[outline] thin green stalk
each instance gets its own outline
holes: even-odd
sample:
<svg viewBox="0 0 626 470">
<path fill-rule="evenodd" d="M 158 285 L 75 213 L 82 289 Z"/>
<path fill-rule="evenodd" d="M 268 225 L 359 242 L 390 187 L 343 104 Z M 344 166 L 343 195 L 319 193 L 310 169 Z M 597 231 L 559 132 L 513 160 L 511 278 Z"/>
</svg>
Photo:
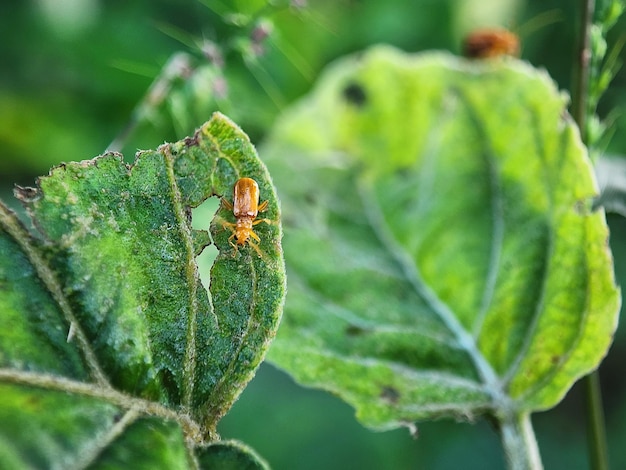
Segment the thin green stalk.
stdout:
<svg viewBox="0 0 626 470">
<path fill-rule="evenodd" d="M 588 440 L 590 465 L 593 470 L 608 470 L 609 466 L 608 459 L 608 453 L 602 399 L 599 382 L 599 374 L 597 370 L 584 378 L 583 381 L 587 408 Z"/>
<path fill-rule="evenodd" d="M 595 0 L 580 0 L 581 15 L 580 15 L 579 38 L 577 44 L 576 55 L 577 59 L 574 74 L 574 80 L 572 108 L 572 114 L 580 130 L 582 140 L 587 145 L 587 105 L 589 90 L 590 64 L 591 60 L 590 42 L 591 28 L 595 6 Z M 587 413 L 587 428 L 590 465 L 593 470 L 608 470 L 608 450 L 606 438 L 604 414 L 603 410 L 598 371 L 596 370 L 583 379 L 584 391 Z"/>
<path fill-rule="evenodd" d="M 589 90 L 589 85 L 591 54 L 590 43 L 591 28 L 595 6 L 595 0 L 580 0 L 581 15 L 580 16 L 579 31 L 576 49 L 576 58 L 574 72 L 572 95 L 572 115 L 580 130 L 583 141 L 586 142 L 587 138 L 585 130 L 587 118 L 587 105 Z"/>
<path fill-rule="evenodd" d="M 510 470 L 542 470 L 543 466 L 541 460 L 537 443 L 532 426 L 529 413 L 510 415 L 500 422 L 500 434 L 507 461 L 507 468 Z"/>
</svg>

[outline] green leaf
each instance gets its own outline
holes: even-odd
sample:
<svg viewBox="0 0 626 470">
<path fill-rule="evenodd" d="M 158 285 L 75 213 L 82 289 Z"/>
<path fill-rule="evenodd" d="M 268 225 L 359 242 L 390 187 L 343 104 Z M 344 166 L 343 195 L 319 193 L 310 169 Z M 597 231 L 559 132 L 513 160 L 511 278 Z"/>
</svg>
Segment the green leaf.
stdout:
<svg viewBox="0 0 626 470">
<path fill-rule="evenodd" d="M 378 47 L 338 62 L 326 72 L 313 92 L 283 115 L 262 151 L 284 200 L 285 247 L 290 283 L 285 319 L 269 358 L 304 384 L 330 390 L 355 407 L 359 420 L 372 428 L 387 429 L 442 416 L 470 420 L 482 414 L 508 419 L 554 406 L 578 378 L 596 367 L 611 344 L 621 297 L 615 285 L 604 212 L 590 207 L 597 190 L 585 149 L 566 110 L 566 98 L 545 73 L 515 59 L 471 62 L 442 53 L 409 55 L 387 47 Z"/>
<path fill-rule="evenodd" d="M 236 441 L 223 441 L 210 444 L 199 452 L 198 459 L 203 468 L 225 470 L 266 470 L 270 468 L 253 450 L 242 444 Z"/>
<path fill-rule="evenodd" d="M 210 232 L 191 228 L 191 210 L 213 195 L 231 200 L 234 183 L 242 176 L 255 178 L 268 205 L 263 217 L 279 221 L 279 209 L 272 183 L 247 136 L 225 116 L 216 114 L 190 138 L 149 151 L 139 152 L 134 165 L 126 165 L 119 154 L 108 154 L 91 160 L 60 165 L 38 180 L 36 188 L 17 188 L 16 195 L 23 203 L 35 229 L 31 233 L 5 205 L 0 206 L 0 420 L 0 458 L 10 468 L 66 468 L 71 465 L 116 468 L 198 468 L 206 445 L 216 438 L 215 427 L 254 374 L 274 335 L 281 315 L 285 281 L 279 223 L 255 225 L 262 258 L 249 246 L 232 247 L 224 221 L 233 221 L 233 214 L 220 205 L 217 216 L 202 223 Z M 218 248 L 207 291 L 200 280 L 195 257 L 212 241 Z"/>
</svg>

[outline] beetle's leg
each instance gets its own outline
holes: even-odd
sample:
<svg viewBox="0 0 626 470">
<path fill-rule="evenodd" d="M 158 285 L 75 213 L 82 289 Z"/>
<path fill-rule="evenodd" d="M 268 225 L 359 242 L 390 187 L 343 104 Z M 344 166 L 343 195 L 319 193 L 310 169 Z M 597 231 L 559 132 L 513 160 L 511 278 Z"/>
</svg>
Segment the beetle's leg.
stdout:
<svg viewBox="0 0 626 470">
<path fill-rule="evenodd" d="M 220 218 L 219 222 L 222 227 L 225 228 L 229 229 L 233 234 L 235 233 L 236 223 L 232 223 L 227 221 Z"/>
<path fill-rule="evenodd" d="M 229 222 L 222 217 L 218 215 L 216 215 L 213 220 L 214 224 L 219 227 L 220 230 L 226 229 L 230 230 L 233 234 L 236 232 L 236 223 Z"/>
<path fill-rule="evenodd" d="M 267 209 L 268 205 L 268 200 L 265 200 L 267 201 L 263 201 L 260 205 L 259 204 L 257 209 L 258 211 L 259 212 L 263 212 Z"/>
<path fill-rule="evenodd" d="M 234 248 L 236 253 L 238 251 L 238 247 L 236 245 L 232 240 L 236 237 L 237 233 L 235 229 L 236 225 L 232 223 L 226 222 L 224 222 L 222 226 L 228 229 L 232 232 L 228 239 L 228 243 Z"/>
<path fill-rule="evenodd" d="M 233 242 L 234 237 L 236 236 L 236 233 L 233 229 L 233 232 L 229 238 L 228 239 L 229 244 L 234 248 L 234 252 L 233 257 L 237 252 L 238 254 L 238 248 L 237 244 Z"/>
<path fill-rule="evenodd" d="M 257 254 L 260 258 L 264 258 L 264 254 L 263 253 L 259 247 L 258 244 L 249 239 L 248 242 L 249 245 L 255 250 Z M 258 236 L 252 232 L 251 233 L 256 240 L 259 240 Z"/>
<path fill-rule="evenodd" d="M 250 235 L 252 238 L 258 242 L 260 242 L 261 241 L 259 236 L 252 230 L 250 230 Z"/>
<path fill-rule="evenodd" d="M 237 246 L 233 241 L 233 240 L 236 236 L 236 224 L 223 220 L 221 217 L 217 216 L 218 220 L 218 222 L 222 227 L 227 229 L 231 231 L 232 232 L 228 239 L 228 243 L 235 249 L 235 252 L 238 252 L 238 248 Z"/>
<path fill-rule="evenodd" d="M 268 219 L 256 219 L 252 224 L 253 226 L 261 223 L 264 222 L 270 225 L 276 224 L 276 221 L 275 221 Z"/>
<path fill-rule="evenodd" d="M 231 211 L 233 210 L 233 204 L 229 201 L 223 197 L 221 199 L 221 205 L 223 205 L 226 210 Z"/>
</svg>

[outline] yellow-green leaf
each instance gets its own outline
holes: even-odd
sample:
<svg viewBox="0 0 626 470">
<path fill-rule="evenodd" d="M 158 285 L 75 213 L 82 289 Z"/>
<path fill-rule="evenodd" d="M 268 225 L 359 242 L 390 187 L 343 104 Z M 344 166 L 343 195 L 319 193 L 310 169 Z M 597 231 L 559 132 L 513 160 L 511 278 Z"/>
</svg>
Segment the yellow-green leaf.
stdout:
<svg viewBox="0 0 626 470">
<path fill-rule="evenodd" d="M 596 367 L 610 346 L 621 297 L 615 285 L 604 212 L 590 208 L 597 189 L 585 149 L 566 110 L 567 100 L 546 73 L 512 58 L 473 62 L 442 53 L 406 54 L 388 47 L 377 47 L 331 65 L 310 95 L 285 112 L 262 151 L 284 200 L 285 247 L 290 283 L 284 323 L 269 357 L 302 383 L 333 391 L 355 407 L 360 421 L 374 428 L 391 428 L 418 420 L 446 416 L 467 419 L 486 413 L 496 416 L 526 413 L 554 406 L 578 378 Z"/>
</svg>

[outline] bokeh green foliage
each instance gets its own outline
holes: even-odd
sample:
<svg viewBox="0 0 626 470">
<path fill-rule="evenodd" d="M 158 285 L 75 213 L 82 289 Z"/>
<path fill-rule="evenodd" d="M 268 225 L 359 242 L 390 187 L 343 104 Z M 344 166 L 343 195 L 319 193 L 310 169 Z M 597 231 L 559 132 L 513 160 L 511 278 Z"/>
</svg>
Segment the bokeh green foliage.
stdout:
<svg viewBox="0 0 626 470">
<path fill-rule="evenodd" d="M 545 2 L 516 0 L 496 1 L 368 1 L 358 2 L 319 0 L 300 8 L 286 7 L 287 1 L 273 2 L 278 7 L 258 8 L 260 2 L 202 2 L 191 0 L 175 6 L 166 1 L 119 3 L 83 2 L 88 13 L 72 12 L 70 4 L 63 15 L 68 18 L 79 17 L 71 28 L 36 3 L 6 2 L 0 6 L 0 56 L 5 73 L 0 77 L 0 138 L 5 152 L 0 162 L 2 175 L 38 175 L 60 161 L 71 161 L 100 153 L 126 125 L 139 101 L 173 53 L 182 51 L 191 55 L 190 66 L 198 73 L 174 78 L 170 98 L 144 116 L 148 119 L 125 145 L 124 153 L 130 156 L 139 148 L 152 148 L 164 141 L 173 141 L 188 135 L 216 109 L 222 110 L 244 128 L 258 142 L 282 108 L 309 89 L 323 66 L 334 58 L 382 41 L 412 52 L 432 48 L 459 51 L 462 36 L 474 27 L 488 25 L 520 26 L 547 11 L 556 9 L 558 21 L 522 36 L 523 56 L 536 64 L 547 68 L 563 89 L 569 87 L 575 11 L 555 0 Z M 250 33 L 259 22 L 269 22 L 271 33 L 260 45 L 261 54 L 254 55 Z M 206 48 L 210 43 L 221 49 L 225 64 L 220 68 Z M 611 91 L 600 112 L 624 100 L 622 95 Z M 244 25 L 231 14 L 247 15 Z M 620 90 L 621 74 L 613 90 Z"/>
</svg>

